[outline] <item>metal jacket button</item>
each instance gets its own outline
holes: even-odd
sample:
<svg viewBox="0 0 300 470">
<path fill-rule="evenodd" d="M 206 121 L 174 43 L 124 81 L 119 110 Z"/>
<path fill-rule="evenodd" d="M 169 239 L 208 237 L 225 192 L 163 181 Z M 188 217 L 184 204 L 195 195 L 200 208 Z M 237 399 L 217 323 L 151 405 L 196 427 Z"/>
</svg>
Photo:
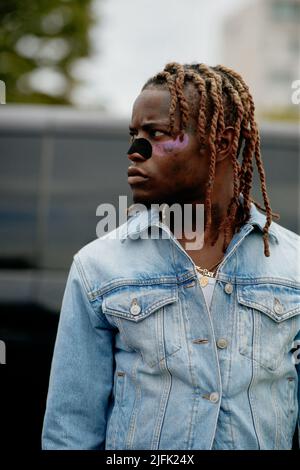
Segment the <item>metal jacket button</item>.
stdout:
<svg viewBox="0 0 300 470">
<path fill-rule="evenodd" d="M 140 313 L 141 309 L 141 308 L 138 303 L 137 300 L 138 299 L 133 299 L 131 305 L 130 309 L 130 313 L 133 315 L 138 315 Z"/>
<path fill-rule="evenodd" d="M 274 311 L 278 314 L 282 314 L 284 310 L 282 305 L 280 304 L 279 300 L 275 298 L 274 305 Z"/>
<path fill-rule="evenodd" d="M 223 349 L 227 347 L 228 346 L 228 342 L 225 338 L 221 338 L 217 340 L 217 344 L 218 348 Z"/>
<path fill-rule="evenodd" d="M 219 394 L 216 392 L 214 392 L 209 395 L 209 400 L 214 403 L 218 402 L 219 398 Z"/>
<path fill-rule="evenodd" d="M 224 289 L 227 294 L 231 294 L 233 291 L 233 285 L 230 283 L 228 283 L 226 284 Z"/>
</svg>

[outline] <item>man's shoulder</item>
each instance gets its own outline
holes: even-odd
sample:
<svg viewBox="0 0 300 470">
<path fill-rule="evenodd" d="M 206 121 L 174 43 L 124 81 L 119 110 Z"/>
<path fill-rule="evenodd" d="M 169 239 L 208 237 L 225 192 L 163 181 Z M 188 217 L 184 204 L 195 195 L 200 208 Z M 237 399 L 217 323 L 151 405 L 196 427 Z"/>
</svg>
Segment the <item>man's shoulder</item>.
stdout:
<svg viewBox="0 0 300 470">
<path fill-rule="evenodd" d="M 283 279 L 287 279 L 295 285 L 300 286 L 300 237 L 297 233 L 278 223 L 273 221 L 271 225 L 272 229 L 271 233 L 274 235 L 273 242 L 269 242 L 270 252 L 270 258 L 263 258 L 269 267 L 272 267 L 272 277 L 277 277 Z"/>
<path fill-rule="evenodd" d="M 93 294 L 99 292 L 109 284 L 120 278 L 123 272 L 127 272 L 126 267 L 128 264 L 128 247 L 123 243 L 124 239 L 119 227 L 106 234 L 97 238 L 86 244 L 75 253 L 74 257 L 74 261 L 87 289 L 88 293 Z"/>
<path fill-rule="evenodd" d="M 240 258 L 239 265 L 243 276 L 260 279 L 268 279 L 272 282 L 275 281 L 284 284 L 286 280 L 288 285 L 292 285 L 300 289 L 300 236 L 295 232 L 283 225 L 273 220 L 269 227 L 268 235 L 269 256 L 266 257 L 263 236 L 266 219 L 262 217 L 257 221 L 257 219 L 252 223 L 253 227 L 249 237 L 245 236 L 245 242 L 240 245 Z"/>
<path fill-rule="evenodd" d="M 124 251 L 124 245 L 127 223 L 126 223 L 116 228 L 110 231 L 110 232 L 96 238 L 83 246 L 78 250 L 74 256 L 78 258 L 83 262 L 92 261 L 104 256 L 106 257 L 114 256 L 120 249 Z"/>
<path fill-rule="evenodd" d="M 275 235 L 277 237 L 278 243 L 279 245 L 283 245 L 284 246 L 289 247 L 293 250 L 299 250 L 300 239 L 300 235 L 277 222 L 272 221 L 271 228 L 272 226 L 272 231 Z"/>
<path fill-rule="evenodd" d="M 127 253 L 133 254 L 136 248 L 127 243 L 126 240 L 140 238 L 148 238 L 148 235 L 142 235 L 146 233 L 146 229 L 157 222 L 157 220 L 151 211 L 147 209 L 136 213 L 130 213 L 124 223 L 106 233 L 97 233 L 98 237 L 85 245 L 75 254 L 84 260 L 93 260 L 103 255 L 108 261 L 110 257 L 115 258 L 118 256 L 126 256 Z M 146 249 L 144 245 L 142 249 Z"/>
</svg>

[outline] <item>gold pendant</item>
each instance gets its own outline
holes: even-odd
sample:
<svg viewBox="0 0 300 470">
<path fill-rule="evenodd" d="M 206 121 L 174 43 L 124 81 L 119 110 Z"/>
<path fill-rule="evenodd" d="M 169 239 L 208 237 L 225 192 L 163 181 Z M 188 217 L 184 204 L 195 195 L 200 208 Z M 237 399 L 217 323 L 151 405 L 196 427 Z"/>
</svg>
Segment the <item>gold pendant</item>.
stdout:
<svg viewBox="0 0 300 470">
<path fill-rule="evenodd" d="M 207 276 L 203 276 L 201 277 L 199 282 L 200 282 L 201 287 L 204 287 L 208 284 L 209 280 L 208 282 L 208 278 Z"/>
</svg>

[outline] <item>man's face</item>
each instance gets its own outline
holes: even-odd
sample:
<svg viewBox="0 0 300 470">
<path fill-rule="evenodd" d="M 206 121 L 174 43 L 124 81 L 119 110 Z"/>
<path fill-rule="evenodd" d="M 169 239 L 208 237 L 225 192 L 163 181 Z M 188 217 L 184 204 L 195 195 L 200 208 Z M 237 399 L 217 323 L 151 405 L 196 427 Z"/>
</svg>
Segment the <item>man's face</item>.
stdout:
<svg viewBox="0 0 300 470">
<path fill-rule="evenodd" d="M 134 177 L 129 178 L 129 183 L 133 192 L 133 202 L 147 205 L 154 203 L 184 203 L 196 201 L 204 203 L 205 193 L 205 185 L 208 177 L 209 159 L 209 153 L 200 146 L 196 135 L 191 127 L 180 134 L 179 130 L 180 118 L 178 103 L 175 115 L 175 139 L 168 132 L 170 99 L 170 92 L 165 89 L 152 88 L 142 91 L 135 101 L 133 106 L 130 130 L 134 137 L 147 139 L 152 144 L 152 155 L 148 159 L 138 152 L 127 155 L 133 165 L 146 175 L 145 179 Z"/>
</svg>

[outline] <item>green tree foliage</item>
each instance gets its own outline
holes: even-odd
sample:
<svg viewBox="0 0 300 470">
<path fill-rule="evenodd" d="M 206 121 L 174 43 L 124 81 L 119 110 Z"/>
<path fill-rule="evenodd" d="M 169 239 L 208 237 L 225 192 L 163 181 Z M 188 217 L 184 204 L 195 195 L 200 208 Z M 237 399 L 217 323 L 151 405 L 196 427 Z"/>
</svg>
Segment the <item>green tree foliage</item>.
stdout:
<svg viewBox="0 0 300 470">
<path fill-rule="evenodd" d="M 70 104 L 72 91 L 76 85 L 80 83 L 72 74 L 72 65 L 79 59 L 89 56 L 91 52 L 89 30 L 94 24 L 93 12 L 91 8 L 92 0 L 0 0 L 0 79 L 6 83 L 6 103 L 29 103 Z"/>
</svg>

